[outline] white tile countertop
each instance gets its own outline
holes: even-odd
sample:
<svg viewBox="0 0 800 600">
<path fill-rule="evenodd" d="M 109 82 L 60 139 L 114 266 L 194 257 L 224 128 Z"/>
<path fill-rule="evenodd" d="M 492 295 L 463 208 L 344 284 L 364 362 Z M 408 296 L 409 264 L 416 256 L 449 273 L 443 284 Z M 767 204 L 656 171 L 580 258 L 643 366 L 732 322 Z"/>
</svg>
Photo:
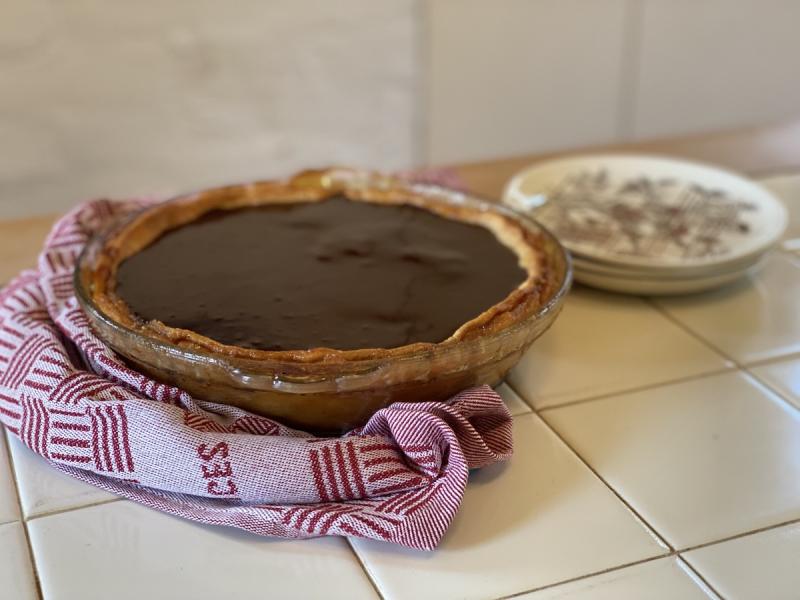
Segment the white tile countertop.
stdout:
<svg viewBox="0 0 800 600">
<path fill-rule="evenodd" d="M 417 552 L 370 541 L 333 538 L 302 541 L 264 539 L 237 531 L 194 524 L 124 501 L 58 473 L 9 435 L 0 437 L 0 599 L 90 599 L 379 598 L 571 599 L 800 598 L 800 362 L 800 179 L 798 175 L 764 181 L 786 201 L 794 217 L 784 245 L 755 277 L 714 293 L 676 299 L 640 299 L 575 288 L 554 328 L 531 348 L 500 390 L 515 416 L 515 455 L 509 463 L 483 469 L 472 474 L 461 510 L 437 551 Z"/>
</svg>

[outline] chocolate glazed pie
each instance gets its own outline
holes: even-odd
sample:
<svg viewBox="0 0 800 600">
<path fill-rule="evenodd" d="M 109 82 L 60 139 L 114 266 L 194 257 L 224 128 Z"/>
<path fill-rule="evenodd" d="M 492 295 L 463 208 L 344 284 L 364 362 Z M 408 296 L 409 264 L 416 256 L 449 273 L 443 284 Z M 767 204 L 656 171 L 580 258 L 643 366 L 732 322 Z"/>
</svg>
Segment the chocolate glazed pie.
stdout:
<svg viewBox="0 0 800 600">
<path fill-rule="evenodd" d="M 333 170 L 305 173 L 286 181 L 270 181 L 208 190 L 149 207 L 87 246 L 75 276 L 79 299 L 101 338 L 143 373 L 186 390 L 198 398 L 237 405 L 305 429 L 330 432 L 361 425 L 374 411 L 395 401 L 442 400 L 469 386 L 499 381 L 527 347 L 554 320 L 570 281 L 568 258 L 558 243 L 543 229 L 508 210 L 435 187 L 404 184 L 396 180 L 357 171 Z"/>
</svg>

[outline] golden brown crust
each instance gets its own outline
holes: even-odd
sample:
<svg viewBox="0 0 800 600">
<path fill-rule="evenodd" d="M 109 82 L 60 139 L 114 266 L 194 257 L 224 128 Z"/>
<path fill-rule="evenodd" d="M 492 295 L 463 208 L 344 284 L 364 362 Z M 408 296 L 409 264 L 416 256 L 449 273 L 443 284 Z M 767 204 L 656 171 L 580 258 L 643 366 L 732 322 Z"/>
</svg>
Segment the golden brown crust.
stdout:
<svg viewBox="0 0 800 600">
<path fill-rule="evenodd" d="M 274 360 L 304 363 L 336 363 L 411 355 L 427 349 L 478 337 L 486 333 L 500 331 L 533 314 L 555 293 L 555 282 L 539 237 L 516 220 L 498 211 L 488 211 L 467 203 L 444 202 L 427 193 L 421 193 L 399 182 L 382 179 L 380 185 L 331 185 L 324 177 L 327 171 L 305 173 L 285 181 L 267 181 L 212 189 L 174 199 L 144 210 L 108 237 L 96 262 L 91 284 L 92 299 L 98 308 L 114 321 L 154 339 L 191 349 L 255 360 Z M 277 202 L 315 202 L 340 193 L 352 200 L 379 203 L 416 205 L 445 217 L 486 227 L 505 245 L 514 251 L 529 277 L 502 301 L 463 325 L 446 340 L 439 343 L 417 343 L 395 348 L 377 348 L 350 350 L 320 348 L 286 351 L 258 350 L 223 344 L 192 331 L 170 327 L 158 320 L 143 322 L 115 292 L 116 271 L 121 262 L 149 245 L 165 232 L 194 221 L 210 210 L 239 208 Z"/>
</svg>

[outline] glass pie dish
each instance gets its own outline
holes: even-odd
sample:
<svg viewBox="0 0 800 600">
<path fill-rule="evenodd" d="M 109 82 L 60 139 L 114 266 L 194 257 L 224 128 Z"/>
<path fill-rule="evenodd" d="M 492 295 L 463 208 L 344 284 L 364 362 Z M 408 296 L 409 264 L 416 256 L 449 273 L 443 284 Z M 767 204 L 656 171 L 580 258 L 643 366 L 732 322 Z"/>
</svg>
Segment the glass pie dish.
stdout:
<svg viewBox="0 0 800 600">
<path fill-rule="evenodd" d="M 536 248 L 541 266 L 535 289 L 536 299 L 487 326 L 475 327 L 466 335 L 454 335 L 439 343 L 417 344 L 386 350 L 347 352 L 330 351 L 307 355 L 265 351 L 232 352 L 167 339 L 117 316 L 103 301 L 98 282 L 107 266 L 107 249 L 137 215 L 116 223 L 86 245 L 75 271 L 75 288 L 79 302 L 99 338 L 137 370 L 157 380 L 181 388 L 199 399 L 238 406 L 254 413 L 274 418 L 291 426 L 320 433 L 342 432 L 361 425 L 376 411 L 394 402 L 441 401 L 470 386 L 499 383 L 528 347 L 553 323 L 561 308 L 572 279 L 570 259 L 561 244 L 543 227 L 510 209 L 459 192 L 430 185 L 410 184 L 388 176 L 344 169 L 306 172 L 284 182 L 294 190 L 312 190 L 316 193 L 390 194 L 423 200 L 426 206 L 437 211 L 458 210 L 504 218 L 522 231 L 527 242 Z M 194 195 L 252 193 L 261 183 L 207 190 Z"/>
</svg>

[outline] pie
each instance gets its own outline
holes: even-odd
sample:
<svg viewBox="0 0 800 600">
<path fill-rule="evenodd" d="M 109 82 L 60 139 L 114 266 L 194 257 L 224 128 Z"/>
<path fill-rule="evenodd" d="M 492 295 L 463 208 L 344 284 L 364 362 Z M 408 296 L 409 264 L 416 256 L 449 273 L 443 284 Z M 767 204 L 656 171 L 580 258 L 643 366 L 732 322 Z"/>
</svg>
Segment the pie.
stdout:
<svg viewBox="0 0 800 600">
<path fill-rule="evenodd" d="M 471 205 L 437 201 L 411 187 L 314 186 L 297 177 L 291 181 L 258 183 L 214 189 L 159 204 L 143 211 L 107 239 L 94 270 L 91 288 L 94 303 L 115 321 L 146 336 L 186 348 L 246 359 L 270 359 L 303 362 L 335 362 L 402 356 L 429 347 L 471 339 L 506 328 L 537 311 L 558 285 L 538 238 L 511 216 Z"/>
</svg>

